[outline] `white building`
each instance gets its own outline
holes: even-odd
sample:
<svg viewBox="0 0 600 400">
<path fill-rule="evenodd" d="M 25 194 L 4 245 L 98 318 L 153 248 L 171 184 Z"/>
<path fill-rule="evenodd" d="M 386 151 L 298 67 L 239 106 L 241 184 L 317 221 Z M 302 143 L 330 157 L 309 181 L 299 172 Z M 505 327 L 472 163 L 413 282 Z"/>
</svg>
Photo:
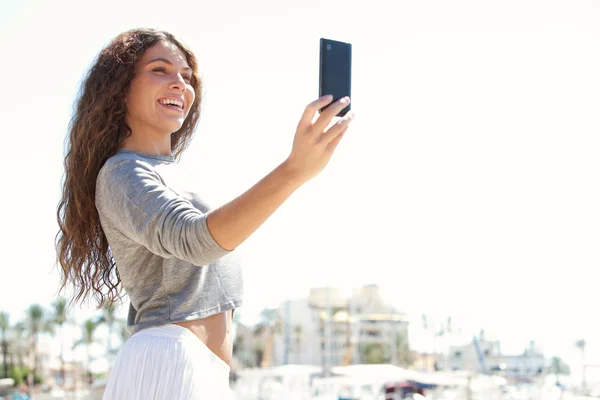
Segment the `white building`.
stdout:
<svg viewBox="0 0 600 400">
<path fill-rule="evenodd" d="M 483 372 L 484 365 L 488 372 L 501 375 L 512 380 L 531 380 L 540 374 L 544 369 L 546 362 L 544 355 L 537 348 L 532 340 L 528 348 L 524 350 L 522 354 L 512 355 L 501 354 L 500 342 L 496 341 L 487 341 L 481 338 L 473 342 L 460 346 L 451 346 L 447 356 L 439 365 L 440 369 L 463 370 L 477 372 Z M 477 351 L 477 345 L 480 350 L 479 355 Z"/>
<path fill-rule="evenodd" d="M 352 294 L 344 295 L 338 288 L 311 288 L 308 298 L 287 301 L 282 303 L 278 311 L 282 323 L 274 338 L 273 365 L 281 365 L 286 363 L 330 366 L 367 362 L 367 352 L 374 346 L 379 346 L 384 358 L 393 364 L 396 355 L 395 348 L 398 334 L 406 336 L 408 323 L 405 315 L 396 311 L 390 306 L 384 303 L 376 285 L 369 285 L 353 290 Z"/>
</svg>

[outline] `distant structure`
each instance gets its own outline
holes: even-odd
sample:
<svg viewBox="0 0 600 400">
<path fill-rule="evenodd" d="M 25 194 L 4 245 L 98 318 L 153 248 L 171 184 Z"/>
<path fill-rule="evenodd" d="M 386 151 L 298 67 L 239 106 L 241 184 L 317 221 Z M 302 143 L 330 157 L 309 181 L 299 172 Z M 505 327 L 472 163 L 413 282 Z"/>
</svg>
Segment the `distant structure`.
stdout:
<svg viewBox="0 0 600 400">
<path fill-rule="evenodd" d="M 407 340 L 408 319 L 406 315 L 396 310 L 391 305 L 384 303 L 378 285 L 368 285 L 355 289 L 346 294 L 338 288 L 333 287 L 311 288 L 307 298 L 284 301 L 278 309 L 279 323 L 273 338 L 270 365 L 298 364 L 311 365 L 322 365 L 327 372 L 332 366 L 372 362 L 377 360 L 394 363 L 398 361 L 398 344 Z"/>
<path fill-rule="evenodd" d="M 534 341 L 530 342 L 529 347 L 525 349 L 521 354 L 502 354 L 499 341 L 488 341 L 483 336 L 476 338 L 481 354 L 481 359 L 478 355 L 477 350 L 477 346 L 472 342 L 459 346 L 451 346 L 447 355 L 438 361 L 438 365 L 440 369 L 451 370 L 463 370 L 484 373 L 482 366 L 482 360 L 489 373 L 500 375 L 514 382 L 531 382 L 543 372 L 546 364 L 545 358 L 543 354 L 536 346 Z"/>
</svg>

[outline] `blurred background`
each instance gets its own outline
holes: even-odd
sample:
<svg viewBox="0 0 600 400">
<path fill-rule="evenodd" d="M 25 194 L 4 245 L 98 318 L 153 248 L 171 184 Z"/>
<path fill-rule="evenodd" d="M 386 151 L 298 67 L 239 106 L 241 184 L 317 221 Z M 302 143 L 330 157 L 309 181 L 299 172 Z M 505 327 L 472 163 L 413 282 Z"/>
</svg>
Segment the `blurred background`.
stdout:
<svg viewBox="0 0 600 400">
<path fill-rule="evenodd" d="M 69 309 L 57 292 L 59 279 L 55 263 L 56 208 L 60 197 L 66 132 L 82 77 L 102 47 L 122 31 L 138 26 L 167 29 L 188 44 L 197 55 L 204 84 L 203 112 L 195 138 L 180 162 L 196 179 L 199 191 L 216 207 L 242 193 L 287 157 L 298 120 L 307 104 L 318 97 L 319 37 L 353 43 L 352 106 L 356 119 L 325 172 L 303 187 L 251 238 L 234 253 L 245 270 L 245 303 L 236 313 L 236 338 L 231 383 L 239 399 L 396 399 L 406 395 L 436 399 L 539 399 L 600 397 L 600 325 L 596 317 L 598 294 L 595 268 L 600 265 L 600 156 L 600 73 L 600 3 L 593 1 L 315 1 L 82 1 L 0 0 L 0 65 L 3 187 L 0 206 L 3 260 L 0 278 L 1 396 L 8 398 L 99 398 L 114 358 L 129 334 L 124 324 L 128 303 L 98 310 L 93 303 Z"/>
</svg>

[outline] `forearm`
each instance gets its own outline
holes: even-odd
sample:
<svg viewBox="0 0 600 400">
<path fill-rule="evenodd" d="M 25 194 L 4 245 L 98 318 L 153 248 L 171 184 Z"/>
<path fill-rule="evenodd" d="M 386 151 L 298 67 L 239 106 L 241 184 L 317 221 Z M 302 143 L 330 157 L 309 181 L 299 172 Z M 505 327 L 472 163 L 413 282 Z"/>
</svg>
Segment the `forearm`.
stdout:
<svg viewBox="0 0 600 400">
<path fill-rule="evenodd" d="M 304 182 L 284 162 L 247 191 L 232 201 L 210 212 L 207 217 L 207 226 L 215 241 L 224 249 L 233 250 L 241 244 L 257 230 Z"/>
</svg>

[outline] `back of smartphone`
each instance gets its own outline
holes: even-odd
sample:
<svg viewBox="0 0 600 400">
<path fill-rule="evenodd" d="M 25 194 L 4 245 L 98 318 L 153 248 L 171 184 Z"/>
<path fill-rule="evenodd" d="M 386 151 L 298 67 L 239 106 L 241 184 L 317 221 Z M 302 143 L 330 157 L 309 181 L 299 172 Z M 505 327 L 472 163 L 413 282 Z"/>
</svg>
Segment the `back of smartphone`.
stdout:
<svg viewBox="0 0 600 400">
<path fill-rule="evenodd" d="M 334 102 L 345 96 L 351 97 L 351 76 L 352 44 L 343 42 L 322 38 L 320 40 L 320 58 L 319 81 L 319 96 L 331 94 Z M 336 116 L 342 116 L 350 110 L 350 104 L 340 112 Z M 324 108 L 319 111 L 324 111 Z"/>
</svg>

